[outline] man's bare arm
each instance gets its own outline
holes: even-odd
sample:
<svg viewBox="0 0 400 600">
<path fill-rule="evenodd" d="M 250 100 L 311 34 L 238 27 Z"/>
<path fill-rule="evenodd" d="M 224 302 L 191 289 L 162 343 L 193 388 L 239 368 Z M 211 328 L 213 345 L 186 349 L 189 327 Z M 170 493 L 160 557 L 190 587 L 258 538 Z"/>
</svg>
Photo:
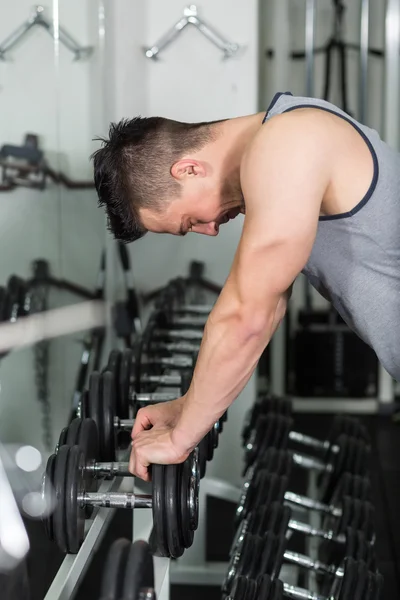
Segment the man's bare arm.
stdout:
<svg viewBox="0 0 400 600">
<path fill-rule="evenodd" d="M 246 203 L 246 215 L 242 235 L 229 277 L 208 319 L 192 382 L 180 417 L 173 433 L 173 438 L 177 444 L 188 449 L 200 439 L 236 398 L 249 380 L 262 353 L 285 314 L 288 291 L 293 282 L 308 260 L 315 238 L 322 199 L 329 182 L 329 160 L 321 147 L 320 131 L 311 126 L 305 130 L 303 119 L 285 115 L 269 125 L 269 132 L 261 132 L 245 158 L 242 171 L 242 187 Z"/>
</svg>

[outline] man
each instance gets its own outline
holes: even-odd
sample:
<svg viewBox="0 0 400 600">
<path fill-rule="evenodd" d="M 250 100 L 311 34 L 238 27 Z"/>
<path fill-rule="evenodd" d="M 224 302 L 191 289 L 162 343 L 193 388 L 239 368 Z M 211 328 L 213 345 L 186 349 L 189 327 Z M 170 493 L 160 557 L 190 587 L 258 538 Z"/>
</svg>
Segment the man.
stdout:
<svg viewBox="0 0 400 600">
<path fill-rule="evenodd" d="M 400 377 L 399 333 L 400 304 L 400 155 L 383 143 L 376 132 L 358 123 L 333 105 L 321 100 L 294 97 L 287 93 L 276 95 L 267 112 L 215 123 L 185 124 L 159 118 L 135 119 L 110 126 L 110 140 L 94 155 L 95 180 L 100 202 L 106 209 L 111 229 L 116 238 L 131 242 L 147 231 L 183 235 L 189 232 L 218 235 L 219 227 L 242 212 L 245 216 L 242 234 L 229 277 L 208 319 L 191 387 L 185 396 L 167 404 L 150 406 L 139 411 L 132 434 L 131 471 L 142 478 L 148 479 L 148 466 L 153 463 L 178 463 L 184 459 L 243 389 L 256 367 L 259 358 L 285 314 L 289 291 L 296 277 L 303 271 L 317 290 L 332 303 L 351 328 L 374 349 L 386 369 L 396 378 Z"/>
</svg>

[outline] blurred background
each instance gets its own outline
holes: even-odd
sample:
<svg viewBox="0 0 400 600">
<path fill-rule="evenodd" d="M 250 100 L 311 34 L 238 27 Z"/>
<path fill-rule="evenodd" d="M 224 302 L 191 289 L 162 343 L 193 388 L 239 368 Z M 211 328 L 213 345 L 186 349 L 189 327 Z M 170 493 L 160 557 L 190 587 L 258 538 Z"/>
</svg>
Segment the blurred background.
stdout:
<svg viewBox="0 0 400 600">
<path fill-rule="evenodd" d="M 267 109 L 276 92 L 290 91 L 293 95 L 326 98 L 375 130 L 394 148 L 400 149 L 400 0 L 204 0 L 190 7 L 178 0 L 51 0 L 37 7 L 28 0 L 0 3 L 0 307 L 3 321 L 13 323 L 24 316 L 100 298 L 126 312 L 133 336 L 137 317 L 144 323 L 149 310 L 146 295 L 176 277 L 188 275 L 192 261 L 202 262 L 206 278 L 221 287 L 226 279 L 241 232 L 242 220 L 240 216 L 214 238 L 191 235 L 181 239 L 150 234 L 130 247 L 125 258 L 108 233 L 103 211 L 98 209 L 89 156 L 100 145 L 96 138 L 107 135 L 109 123 L 125 117 L 158 115 L 184 121 L 204 121 L 241 116 Z M 301 424 L 312 432 L 324 430 L 326 415 L 342 412 L 360 415 L 378 441 L 374 465 L 384 498 L 377 499 L 385 516 L 385 537 L 395 530 L 398 493 L 392 484 L 398 477 L 393 461 L 399 447 L 396 413 L 398 386 L 378 363 L 375 354 L 352 334 L 300 276 L 284 323 L 261 359 L 258 371 L 232 409 L 226 432 L 209 472 L 235 485 L 240 484 L 242 452 L 239 441 L 244 414 L 260 391 L 291 396 Z M 0 362 L 0 441 L 4 449 L 29 445 L 41 451 L 42 467 L 54 448 L 62 428 L 66 426 L 92 371 L 105 364 L 111 348 L 123 347 L 126 340 L 114 313 L 102 326 L 81 328 L 4 354 Z M 22 515 L 31 543 L 28 566 L 31 598 L 44 598 L 64 558 L 46 539 L 41 522 Z M 390 585 L 384 598 L 398 598 L 400 551 L 397 536 L 386 543 L 383 560 Z M 212 40 L 191 25 L 163 48 L 164 37 L 188 12 L 202 19 L 216 34 Z M 70 597 L 90 597 L 90 568 Z M 222 561 L 217 541 L 212 542 L 211 558 Z M 132 289 L 138 298 L 140 312 L 132 314 Z"/>
</svg>

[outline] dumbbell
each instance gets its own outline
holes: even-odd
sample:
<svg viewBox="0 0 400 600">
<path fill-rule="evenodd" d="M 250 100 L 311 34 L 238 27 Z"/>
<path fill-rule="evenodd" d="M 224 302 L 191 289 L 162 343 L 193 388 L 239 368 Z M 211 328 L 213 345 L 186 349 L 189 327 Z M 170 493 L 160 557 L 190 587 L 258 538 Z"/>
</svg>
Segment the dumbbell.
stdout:
<svg viewBox="0 0 400 600">
<path fill-rule="evenodd" d="M 326 440 L 321 440 L 290 429 L 289 440 L 325 453 L 328 451 L 339 453 L 339 449 L 336 443 L 337 438 L 342 434 L 359 439 L 363 439 L 366 444 L 370 445 L 370 438 L 365 426 L 362 425 L 358 419 L 344 415 L 338 415 L 333 419 L 330 431 Z M 252 408 L 247 413 L 242 431 L 242 438 L 244 447 L 248 443 L 252 432 L 260 427 L 259 422 L 261 415 L 266 415 L 272 413 L 277 413 L 290 418 L 292 414 L 292 404 L 290 399 L 273 396 L 265 396 L 258 399 Z"/>
<path fill-rule="evenodd" d="M 303 555 L 285 550 L 284 560 L 292 564 L 327 575 L 340 575 L 339 566 L 346 556 L 364 560 L 370 569 L 376 569 L 376 559 L 374 547 L 370 540 L 372 532 L 373 524 L 365 522 L 359 522 L 354 526 L 343 527 L 343 531 L 336 538 L 329 536 L 329 542 L 324 545 L 324 557 L 315 561 Z M 287 538 L 287 531 L 299 531 L 298 524 L 291 518 L 291 509 L 280 502 L 273 502 L 257 508 L 244 520 L 238 529 L 232 544 L 230 553 L 232 566 L 237 564 L 240 559 L 239 555 L 243 549 L 244 540 L 263 535 L 268 532 Z M 300 531 L 314 537 L 320 537 L 321 531 L 301 525 Z M 357 528 L 358 524 L 365 529 Z"/>
<path fill-rule="evenodd" d="M 116 404 L 114 379 L 111 372 L 107 371 L 102 373 L 93 372 L 90 377 L 88 392 L 82 395 L 80 413 L 81 417 L 88 417 L 94 420 L 98 428 L 99 442 L 99 457 L 105 461 L 114 461 L 116 453 L 116 431 L 131 431 L 134 425 L 134 419 L 120 419 L 114 415 Z M 206 461 L 212 459 L 214 450 L 218 445 L 218 438 L 220 429 L 218 421 L 199 444 L 199 455 L 200 473 L 204 476 Z M 164 400 L 155 394 L 150 395 L 136 394 L 136 399 L 141 402 L 152 403 Z M 174 399 L 174 396 L 167 399 Z"/>
<path fill-rule="evenodd" d="M 132 543 L 123 537 L 113 542 L 109 549 L 104 568 L 102 578 L 100 600 L 156 600 L 155 587 L 153 558 L 149 544 L 142 540 L 138 540 Z"/>
<path fill-rule="evenodd" d="M 328 597 L 302 588 L 285 583 L 266 574 L 257 578 L 256 589 L 254 593 L 254 580 L 245 577 L 237 578 L 229 596 L 224 596 L 224 600 L 282 600 L 286 598 L 293 600 L 380 600 L 382 595 L 383 579 L 380 573 L 369 571 L 367 565 L 362 561 L 349 558 L 344 561 L 344 574 L 342 578 L 336 578 Z"/>
<path fill-rule="evenodd" d="M 363 502 L 371 499 L 370 486 L 370 481 L 368 477 L 345 472 L 340 477 L 327 503 L 323 503 L 291 491 L 286 487 L 283 492 L 283 500 L 288 503 L 307 510 L 313 510 L 334 518 L 342 518 L 343 511 L 340 506 L 342 497 L 346 496 L 357 499 Z M 244 480 L 236 514 L 236 520 L 238 521 L 249 512 L 251 506 L 257 501 L 261 502 L 265 489 L 258 483 L 261 477 L 258 473 L 262 470 L 263 472 L 278 476 L 285 476 L 285 482 L 289 482 L 292 471 L 293 462 L 291 458 L 290 452 L 273 448 L 269 448 L 261 460 L 249 469 Z M 270 491 L 272 495 L 275 488 L 272 486 Z M 327 528 L 331 528 L 332 524 L 330 521 Z"/>
<path fill-rule="evenodd" d="M 373 542 L 375 533 L 374 528 L 374 507 L 368 500 L 342 495 L 335 506 L 337 513 L 325 521 L 322 529 L 314 529 L 307 524 L 296 521 L 291 522 L 291 529 L 311 536 L 329 540 L 334 540 L 341 544 L 344 540 L 343 535 L 347 528 L 363 529 L 369 541 Z M 286 492 L 288 485 L 288 478 L 283 475 L 274 474 L 262 470 L 257 473 L 253 486 L 248 490 L 245 498 L 241 497 L 236 510 L 236 523 L 246 521 L 243 527 L 247 527 L 250 514 L 259 507 L 267 506 L 274 502 L 284 503 L 286 499 Z M 345 491 L 344 484 L 341 489 Z M 248 492 L 254 490 L 252 494 Z"/>
<path fill-rule="evenodd" d="M 77 553 L 84 538 L 85 506 L 91 506 L 126 509 L 143 508 L 152 508 L 154 525 L 152 535 L 153 550 L 163 556 L 178 557 L 192 544 L 194 532 L 198 523 L 198 503 L 199 475 L 197 451 L 192 452 L 186 461 L 179 465 L 152 465 L 152 495 L 139 495 L 115 492 L 106 493 L 92 492 L 93 479 L 99 473 L 121 475 L 127 472 L 127 463 L 108 465 L 94 462 L 93 455 L 95 451 L 97 430 L 93 422 L 89 419 L 84 420 L 88 438 L 87 447 L 92 454 L 87 453 L 79 446 L 61 446 L 57 454 L 50 457 L 46 469 L 43 485 L 43 493 L 47 493 L 52 485 L 55 489 L 56 505 L 53 514 L 47 518 L 46 530 L 50 531 L 54 540 L 62 552 Z"/>
<path fill-rule="evenodd" d="M 291 452 L 292 460 L 295 465 L 307 470 L 313 470 L 321 474 L 321 478 L 319 482 L 319 492 L 323 502 L 328 502 L 341 474 L 346 471 L 358 474 L 366 474 L 369 450 L 364 441 L 341 434 L 335 443 L 340 449 L 339 453 L 329 450 L 324 461 L 296 452 Z M 262 428 L 258 429 L 256 435 L 246 446 L 244 474 L 257 458 L 261 459 L 269 447 L 287 449 L 289 434 L 291 427 L 291 420 L 284 416 L 276 414 L 270 414 L 259 418 L 262 423 Z"/>
<path fill-rule="evenodd" d="M 287 544 L 286 532 L 290 527 L 290 509 L 278 503 L 274 503 L 253 515 L 251 531 L 247 531 L 238 537 L 232 552 L 228 569 L 223 585 L 223 591 L 228 593 L 231 589 L 234 578 L 241 574 L 253 578 L 267 573 L 278 578 L 283 561 L 285 562 L 315 573 L 324 576 L 323 584 L 325 588 L 331 585 L 333 577 L 343 577 L 344 573 L 343 566 L 344 558 L 349 557 L 364 560 L 370 570 L 375 570 L 376 559 L 374 550 L 367 541 L 363 533 L 350 528 L 346 529 L 346 543 L 342 545 L 341 552 L 333 555 L 333 562 L 327 563 L 312 559 L 308 556 L 290 551 L 286 548 Z"/>
<path fill-rule="evenodd" d="M 131 395 L 132 350 L 127 349 L 120 353 L 117 351 L 111 351 L 109 358 L 108 363 L 104 370 L 112 373 L 114 377 L 117 406 L 117 413 L 121 419 L 126 419 L 129 417 L 131 401 L 133 398 L 133 405 L 136 410 L 138 403 L 150 401 L 155 403 L 159 401 L 171 400 L 176 398 L 176 394 L 166 393 L 162 395 L 156 394 L 150 399 L 146 399 L 146 396 L 141 398 L 138 394 Z M 191 382 L 191 374 L 185 373 L 179 383 L 184 394 Z"/>
</svg>

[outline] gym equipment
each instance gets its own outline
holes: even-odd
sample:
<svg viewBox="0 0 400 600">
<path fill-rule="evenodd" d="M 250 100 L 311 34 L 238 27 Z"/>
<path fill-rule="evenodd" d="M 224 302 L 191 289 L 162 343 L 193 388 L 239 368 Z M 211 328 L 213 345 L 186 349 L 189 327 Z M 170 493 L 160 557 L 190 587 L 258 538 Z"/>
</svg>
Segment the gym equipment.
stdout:
<svg viewBox="0 0 400 600">
<path fill-rule="evenodd" d="M 256 582 L 257 590 L 253 593 L 252 579 L 243 577 L 232 587 L 231 595 L 225 596 L 225 600 L 265 600 L 282 600 L 286 598 L 294 600 L 380 600 L 383 586 L 383 578 L 379 572 L 371 572 L 362 560 L 355 560 L 350 557 L 344 560 L 343 577 L 335 578 L 328 597 L 302 588 L 285 583 L 266 574 L 258 577 Z M 247 595 L 248 588 L 251 593 Z"/>
<path fill-rule="evenodd" d="M 339 448 L 338 454 L 329 448 L 324 461 L 296 452 L 291 452 L 291 459 L 294 464 L 304 469 L 317 471 L 322 475 L 319 484 L 320 495 L 323 502 L 328 502 L 337 483 L 342 473 L 346 471 L 357 474 L 366 474 L 369 449 L 363 441 L 342 434 L 336 439 L 336 444 Z M 246 447 L 244 475 L 247 470 L 258 458 L 261 462 L 269 446 L 283 449 L 287 448 L 292 421 L 285 416 L 270 414 L 259 418 L 260 425 L 252 436 Z"/>
<path fill-rule="evenodd" d="M 373 541 L 375 536 L 374 525 L 374 509 L 370 501 L 364 501 L 346 496 L 341 499 L 341 515 L 333 521 L 331 529 L 316 529 L 305 523 L 295 520 L 290 520 L 289 529 L 311 536 L 343 543 L 344 539 L 343 535 L 349 526 L 355 529 L 363 529 L 368 541 Z M 284 503 L 285 490 L 287 486 L 287 477 L 269 473 L 259 472 L 255 496 L 252 503 L 248 502 L 240 513 L 241 525 L 244 531 L 249 527 L 254 511 L 261 507 L 265 508 L 274 502 Z M 238 510 L 241 508 L 239 503 Z"/>
<path fill-rule="evenodd" d="M 81 418 L 87 417 L 93 419 L 97 426 L 99 441 L 99 457 L 105 461 L 115 461 L 117 443 L 116 442 L 116 431 L 131 431 L 134 424 L 134 419 L 120 419 L 115 416 L 116 403 L 114 379 L 111 372 L 107 371 L 102 373 L 91 373 L 88 393 L 83 393 L 79 413 Z M 212 459 L 214 450 L 218 445 L 218 437 L 222 430 L 222 421 L 218 420 L 199 445 L 199 456 L 200 470 L 203 478 L 205 471 L 205 462 Z M 166 398 L 160 394 L 134 394 L 135 401 L 142 403 L 155 403 L 175 399 L 175 394 Z"/>
<path fill-rule="evenodd" d="M 46 529 L 51 529 L 54 539 L 61 551 L 76 554 L 84 539 L 85 507 L 92 506 L 127 509 L 142 508 L 152 508 L 154 524 L 151 541 L 155 552 L 163 556 L 178 557 L 192 544 L 194 532 L 198 523 L 198 507 L 199 475 L 197 451 L 193 452 L 182 465 L 152 465 L 152 495 L 136 495 L 132 493 L 100 493 L 88 491 L 92 483 L 93 475 L 97 470 L 98 465 L 90 462 L 91 456 L 86 454 L 79 446 L 68 446 L 64 445 L 59 448 L 58 453 L 49 458 L 44 477 L 43 489 L 53 484 L 57 501 L 53 514 L 49 518 L 52 524 L 47 523 Z M 88 446 L 92 451 L 93 447 L 88 441 Z"/>
<path fill-rule="evenodd" d="M 327 518 L 340 519 L 343 515 L 343 509 L 342 505 L 344 496 L 356 499 L 362 502 L 370 500 L 370 482 L 368 478 L 345 472 L 341 477 L 328 503 L 323 503 L 288 490 L 291 468 L 290 460 L 285 462 L 282 458 L 279 466 L 274 455 L 279 453 L 274 449 L 270 449 L 267 454 L 262 468 L 257 470 L 253 467 L 249 470 L 248 475 L 243 484 L 240 498 L 236 512 L 236 521 L 238 522 L 250 512 L 252 506 L 266 502 L 279 499 L 297 507 L 319 512 Z M 326 528 L 330 529 L 334 526 L 334 522 L 326 520 Z"/>
<path fill-rule="evenodd" d="M 288 541 L 285 536 L 290 522 L 290 509 L 283 507 L 277 502 L 261 511 L 253 518 L 253 531 L 240 532 L 232 552 L 227 574 L 223 584 L 223 590 L 228 593 L 231 588 L 233 579 L 237 576 L 247 575 L 252 578 L 265 574 L 279 576 L 280 569 L 283 561 L 324 576 L 325 587 L 330 586 L 333 578 L 344 576 L 343 565 L 345 558 L 351 557 L 358 560 L 363 560 L 369 569 L 375 570 L 376 559 L 374 551 L 361 531 L 356 531 L 350 528 L 346 529 L 346 541 L 341 550 L 340 555 L 335 556 L 335 562 L 327 564 L 319 560 L 313 560 L 309 557 L 286 549 Z"/>
<path fill-rule="evenodd" d="M 335 444 L 336 439 L 342 434 L 346 434 L 351 437 L 362 439 L 368 444 L 370 443 L 370 438 L 365 426 L 362 425 L 358 419 L 344 415 L 338 415 L 333 418 L 331 429 L 326 440 L 320 440 L 292 430 L 289 433 L 289 440 L 325 453 L 330 450 L 334 452 L 339 452 L 339 448 Z M 243 445 L 246 445 L 253 431 L 259 427 L 258 421 L 261 415 L 273 413 L 277 413 L 290 418 L 292 414 L 292 404 L 290 398 L 283 398 L 272 396 L 263 396 L 258 398 L 251 409 L 247 412 L 242 430 L 242 435 Z"/>
<path fill-rule="evenodd" d="M 153 559 L 150 548 L 147 542 L 139 540 L 132 543 L 126 539 L 120 538 L 111 545 L 108 553 L 104 569 L 102 580 L 100 600 L 156 600 L 154 585 L 154 568 Z"/>
<path fill-rule="evenodd" d="M 131 388 L 133 384 L 136 394 L 142 393 L 142 389 L 143 384 L 162 386 L 176 386 L 180 387 L 180 392 L 183 396 L 190 387 L 192 376 L 192 368 L 186 368 L 178 375 L 160 374 L 162 375 L 143 374 L 141 369 L 140 360 L 136 363 L 134 359 L 135 354 L 129 349 L 125 349 L 122 353 L 118 350 L 114 350 L 110 353 L 108 363 L 104 370 L 112 373 L 114 377 L 117 402 L 117 413 L 122 418 L 127 418 L 129 415 L 129 397 L 134 398 L 134 404 L 135 412 L 137 407 L 135 404 L 138 400 L 135 395 L 130 396 Z M 183 362 L 178 359 L 176 363 L 180 362 L 183 368 Z M 176 393 L 172 398 L 168 397 L 167 399 L 172 399 L 176 398 Z"/>
</svg>

